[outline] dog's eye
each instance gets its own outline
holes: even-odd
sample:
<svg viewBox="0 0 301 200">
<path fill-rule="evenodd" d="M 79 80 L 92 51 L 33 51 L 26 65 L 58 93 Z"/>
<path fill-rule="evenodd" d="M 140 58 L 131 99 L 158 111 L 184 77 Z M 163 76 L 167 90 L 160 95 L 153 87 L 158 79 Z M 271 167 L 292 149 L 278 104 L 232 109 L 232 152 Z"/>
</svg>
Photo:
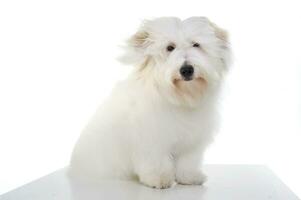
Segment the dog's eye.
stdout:
<svg viewBox="0 0 301 200">
<path fill-rule="evenodd" d="M 193 47 L 199 48 L 200 46 L 200 44 L 199 43 L 195 43 L 194 42 Z"/>
<path fill-rule="evenodd" d="M 174 50 L 176 48 L 174 46 L 170 45 L 168 46 L 167 46 L 166 50 L 170 52 Z"/>
</svg>

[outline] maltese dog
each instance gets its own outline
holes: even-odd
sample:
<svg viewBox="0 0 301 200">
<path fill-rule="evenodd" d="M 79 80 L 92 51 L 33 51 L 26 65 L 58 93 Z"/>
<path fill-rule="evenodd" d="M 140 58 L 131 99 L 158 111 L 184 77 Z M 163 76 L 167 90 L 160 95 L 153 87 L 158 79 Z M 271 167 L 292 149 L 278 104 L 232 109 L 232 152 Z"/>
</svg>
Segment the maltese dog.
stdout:
<svg viewBox="0 0 301 200">
<path fill-rule="evenodd" d="M 136 179 L 148 186 L 155 188 L 167 188 L 175 184 L 200 185 L 207 179 L 201 169 L 202 158 L 205 150 L 212 141 L 218 125 L 217 104 L 218 94 L 225 75 L 228 70 L 230 58 L 230 52 L 227 33 L 204 17 L 193 17 L 183 20 L 172 17 L 164 17 L 143 22 L 140 28 L 127 42 L 126 51 L 121 60 L 127 64 L 133 65 L 134 69 L 127 79 L 117 85 L 110 96 L 97 111 L 92 119 L 84 129 L 74 149 L 71 160 L 70 173 L 99 180 L 104 179 Z"/>
</svg>

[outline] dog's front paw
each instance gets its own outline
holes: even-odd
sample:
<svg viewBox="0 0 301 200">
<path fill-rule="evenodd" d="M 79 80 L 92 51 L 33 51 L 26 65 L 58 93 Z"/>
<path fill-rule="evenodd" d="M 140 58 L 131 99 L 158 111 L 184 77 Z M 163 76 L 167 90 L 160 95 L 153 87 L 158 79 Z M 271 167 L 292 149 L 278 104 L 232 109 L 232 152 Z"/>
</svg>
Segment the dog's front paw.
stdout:
<svg viewBox="0 0 301 200">
<path fill-rule="evenodd" d="M 176 174 L 176 179 L 177 183 L 185 185 L 202 185 L 207 179 L 206 175 L 201 172 L 202 171 L 196 170 L 194 171 L 181 171 Z"/>
<path fill-rule="evenodd" d="M 140 175 L 140 182 L 147 186 L 154 188 L 161 189 L 165 189 L 171 187 L 175 181 L 174 175 L 170 173 L 165 173 L 167 174 L 156 175 L 158 174 L 144 174 Z"/>
</svg>

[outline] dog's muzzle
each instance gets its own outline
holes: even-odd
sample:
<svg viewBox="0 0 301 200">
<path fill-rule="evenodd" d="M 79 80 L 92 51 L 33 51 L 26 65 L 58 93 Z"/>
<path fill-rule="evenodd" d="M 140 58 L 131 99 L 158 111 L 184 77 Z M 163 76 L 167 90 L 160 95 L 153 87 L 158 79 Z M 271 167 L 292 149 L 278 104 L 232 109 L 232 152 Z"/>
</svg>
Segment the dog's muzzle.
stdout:
<svg viewBox="0 0 301 200">
<path fill-rule="evenodd" d="M 189 81 L 193 79 L 193 76 L 194 70 L 193 66 L 188 64 L 183 64 L 185 65 L 182 65 L 179 71 L 182 77 L 185 81 Z"/>
</svg>

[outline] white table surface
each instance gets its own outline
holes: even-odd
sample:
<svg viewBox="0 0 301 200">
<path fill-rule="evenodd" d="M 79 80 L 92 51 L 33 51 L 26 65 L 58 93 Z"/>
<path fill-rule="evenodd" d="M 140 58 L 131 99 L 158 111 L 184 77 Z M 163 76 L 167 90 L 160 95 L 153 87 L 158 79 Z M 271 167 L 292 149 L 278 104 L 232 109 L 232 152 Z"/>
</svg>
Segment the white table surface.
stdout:
<svg viewBox="0 0 301 200">
<path fill-rule="evenodd" d="M 161 190 L 149 188 L 135 182 L 125 181 L 103 181 L 96 185 L 87 184 L 76 180 L 70 180 L 66 175 L 66 169 L 59 170 L 53 173 L 5 194 L 0 196 L 0 200 L 102 200 L 115 200 L 119 199 L 128 200 L 134 200 L 138 199 L 145 200 L 155 200 L 159 199 L 168 200 L 192 200 L 196 199 L 201 200 L 297 200 L 297 198 L 267 167 L 255 165 L 207 165 L 203 168 L 208 176 L 208 180 L 204 186 L 190 186 L 176 185 L 169 189 Z"/>
</svg>

